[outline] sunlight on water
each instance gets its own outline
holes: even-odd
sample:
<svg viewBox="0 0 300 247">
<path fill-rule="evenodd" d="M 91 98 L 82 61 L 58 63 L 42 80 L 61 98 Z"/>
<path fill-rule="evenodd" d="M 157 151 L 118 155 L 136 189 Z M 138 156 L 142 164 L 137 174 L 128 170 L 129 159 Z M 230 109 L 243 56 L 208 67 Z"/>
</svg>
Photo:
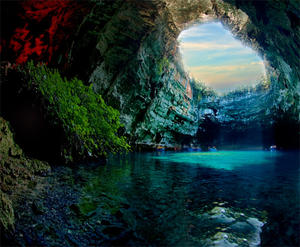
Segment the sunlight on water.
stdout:
<svg viewBox="0 0 300 247">
<path fill-rule="evenodd" d="M 232 170 L 239 167 L 253 165 L 262 165 L 270 163 L 271 160 L 277 157 L 280 153 L 269 152 L 263 151 L 220 151 L 216 152 L 195 152 L 173 153 L 167 153 L 159 154 L 159 156 L 153 156 L 153 159 L 158 159 L 163 161 L 189 164 L 196 165 L 200 167 L 207 167 L 211 168 L 220 169 Z"/>
</svg>

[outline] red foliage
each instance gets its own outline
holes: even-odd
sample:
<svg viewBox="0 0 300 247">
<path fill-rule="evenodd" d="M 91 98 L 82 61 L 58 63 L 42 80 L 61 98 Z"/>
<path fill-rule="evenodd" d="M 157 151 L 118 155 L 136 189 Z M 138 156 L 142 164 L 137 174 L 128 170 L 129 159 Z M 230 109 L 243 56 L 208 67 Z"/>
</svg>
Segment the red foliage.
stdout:
<svg viewBox="0 0 300 247">
<path fill-rule="evenodd" d="M 14 33 L 10 39 L 8 48 L 13 50 L 16 58 L 15 63 L 20 64 L 25 63 L 30 58 L 34 58 L 39 61 L 50 62 L 54 54 L 69 36 L 73 33 L 74 25 L 74 20 L 78 15 L 83 14 L 82 7 L 78 2 L 71 0 L 27 0 L 22 3 L 22 7 L 24 11 L 20 16 L 22 18 L 24 25 L 15 29 Z"/>
</svg>

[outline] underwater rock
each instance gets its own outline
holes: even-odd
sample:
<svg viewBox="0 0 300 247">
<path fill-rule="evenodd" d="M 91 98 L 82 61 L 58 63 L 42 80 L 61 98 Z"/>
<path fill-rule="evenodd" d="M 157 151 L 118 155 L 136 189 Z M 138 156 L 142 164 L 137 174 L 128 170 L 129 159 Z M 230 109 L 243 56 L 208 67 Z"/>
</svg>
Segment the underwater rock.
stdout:
<svg viewBox="0 0 300 247">
<path fill-rule="evenodd" d="M 239 212 L 232 208 L 216 206 L 208 212 L 198 213 L 191 213 L 193 216 L 198 218 L 199 222 L 199 229 L 203 228 L 203 230 L 208 229 L 214 229 L 216 230 L 203 234 L 203 237 L 197 236 L 192 236 L 192 239 L 204 245 L 220 247 L 223 246 L 233 247 L 238 246 L 242 246 L 255 247 L 259 246 L 261 241 L 260 236 L 264 223 L 258 219 Z"/>
<path fill-rule="evenodd" d="M 69 207 L 71 211 L 72 211 L 78 216 L 82 215 L 81 211 L 78 204 L 71 204 Z"/>
<path fill-rule="evenodd" d="M 228 216 L 228 213 L 226 213 L 226 209 L 221 207 L 214 207 L 210 212 L 211 216 L 212 214 L 211 219 L 212 219 L 216 222 L 222 224 L 227 224 L 231 223 L 236 220 L 235 219 L 231 217 Z"/>
</svg>

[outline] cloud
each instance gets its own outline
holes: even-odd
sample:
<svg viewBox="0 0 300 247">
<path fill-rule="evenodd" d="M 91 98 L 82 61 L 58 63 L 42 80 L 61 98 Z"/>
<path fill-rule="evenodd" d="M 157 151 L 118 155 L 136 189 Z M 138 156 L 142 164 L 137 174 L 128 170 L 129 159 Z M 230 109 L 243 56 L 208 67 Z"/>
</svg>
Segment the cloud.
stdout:
<svg viewBox="0 0 300 247">
<path fill-rule="evenodd" d="M 209 66 L 208 65 L 202 66 L 198 66 L 190 67 L 189 70 L 190 74 L 195 78 L 206 83 L 209 86 L 214 88 L 219 91 L 223 91 L 226 89 L 230 90 L 237 87 L 241 85 L 252 85 L 264 75 L 264 66 L 259 62 L 254 62 L 249 64 L 231 65 Z"/>
<path fill-rule="evenodd" d="M 224 29 L 221 23 L 210 23 L 192 27 L 182 32 L 179 37 L 180 41 L 180 50 L 182 54 L 183 60 L 185 66 L 192 76 L 219 91 L 223 91 L 226 89 L 232 89 L 241 85 L 251 85 L 263 75 L 265 74 L 264 64 L 256 53 L 250 48 L 245 46 L 238 40 L 234 38 L 230 31 Z"/>
<path fill-rule="evenodd" d="M 248 69 L 257 65 L 259 64 L 255 63 L 251 63 L 249 64 L 231 65 L 227 65 L 211 66 L 207 65 L 201 66 L 194 66 L 189 68 L 193 70 L 194 71 L 205 71 L 213 73 L 214 72 L 230 72 L 239 70 L 243 70 Z"/>
<path fill-rule="evenodd" d="M 203 45 L 201 51 L 200 47 L 197 49 L 185 49 L 181 47 L 180 48 L 181 53 L 184 54 L 183 59 L 187 61 L 194 57 L 204 58 L 207 60 L 222 58 L 227 59 L 235 59 L 239 58 L 241 59 L 245 59 L 245 56 L 254 55 L 255 55 L 253 51 L 249 48 L 230 48 L 228 47 L 233 47 L 232 45 L 224 46 L 210 44 L 210 49 L 205 49 Z"/>
<path fill-rule="evenodd" d="M 206 36 L 206 37 L 210 35 L 212 35 L 212 34 L 203 30 L 200 30 L 196 28 L 190 28 L 192 29 L 188 29 L 188 30 L 181 33 L 178 38 L 179 40 L 183 39 L 192 38 L 201 38 L 202 36 Z"/>
<path fill-rule="evenodd" d="M 204 37 L 215 35 L 208 29 L 204 27 L 207 25 L 195 25 L 181 32 L 178 38 L 180 39 L 193 38 L 200 38 L 204 36 L 206 36 Z"/>
<path fill-rule="evenodd" d="M 263 61 L 258 61 L 260 62 L 252 62 L 249 64 L 254 65 L 264 65 Z"/>
<path fill-rule="evenodd" d="M 223 32 L 227 30 L 223 29 L 223 25 L 219 22 L 209 22 L 213 19 L 208 16 L 203 15 L 202 18 L 204 18 L 203 22 L 207 21 L 207 23 L 203 24 L 195 24 L 182 31 L 179 36 L 179 39 L 186 38 L 199 38 L 211 36 L 214 36 L 216 32 Z"/>
<path fill-rule="evenodd" d="M 204 42 L 200 43 L 182 43 L 180 46 L 181 49 L 186 50 L 202 51 L 203 50 L 222 50 L 227 49 L 236 48 L 236 44 L 232 43 L 223 44 L 210 42 Z"/>
<path fill-rule="evenodd" d="M 216 76 L 217 74 L 221 74 L 223 75 L 236 73 L 241 74 L 247 75 L 251 73 L 256 72 L 255 74 L 260 74 L 264 72 L 264 67 L 262 63 L 252 63 L 248 64 L 233 65 L 229 65 L 209 66 L 211 65 L 197 66 L 189 67 L 189 71 L 192 73 L 196 73 L 200 75 L 202 74 L 205 75 L 211 75 Z"/>
</svg>

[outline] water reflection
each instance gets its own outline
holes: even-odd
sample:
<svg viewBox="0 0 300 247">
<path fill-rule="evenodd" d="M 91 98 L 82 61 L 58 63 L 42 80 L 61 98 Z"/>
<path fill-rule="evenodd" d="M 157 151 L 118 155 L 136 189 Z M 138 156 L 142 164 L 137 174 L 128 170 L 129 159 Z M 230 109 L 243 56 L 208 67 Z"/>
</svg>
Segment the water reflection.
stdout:
<svg viewBox="0 0 300 247">
<path fill-rule="evenodd" d="M 153 159 L 158 159 L 163 161 L 172 162 L 192 164 L 198 165 L 204 167 L 208 167 L 217 169 L 221 169 L 232 170 L 239 167 L 243 166 L 256 165 L 266 165 L 273 164 L 278 156 L 283 154 L 278 152 L 250 151 L 220 151 L 218 152 L 198 152 L 176 153 L 165 153 L 164 155 L 160 154 L 159 156 L 153 156 Z"/>
</svg>

